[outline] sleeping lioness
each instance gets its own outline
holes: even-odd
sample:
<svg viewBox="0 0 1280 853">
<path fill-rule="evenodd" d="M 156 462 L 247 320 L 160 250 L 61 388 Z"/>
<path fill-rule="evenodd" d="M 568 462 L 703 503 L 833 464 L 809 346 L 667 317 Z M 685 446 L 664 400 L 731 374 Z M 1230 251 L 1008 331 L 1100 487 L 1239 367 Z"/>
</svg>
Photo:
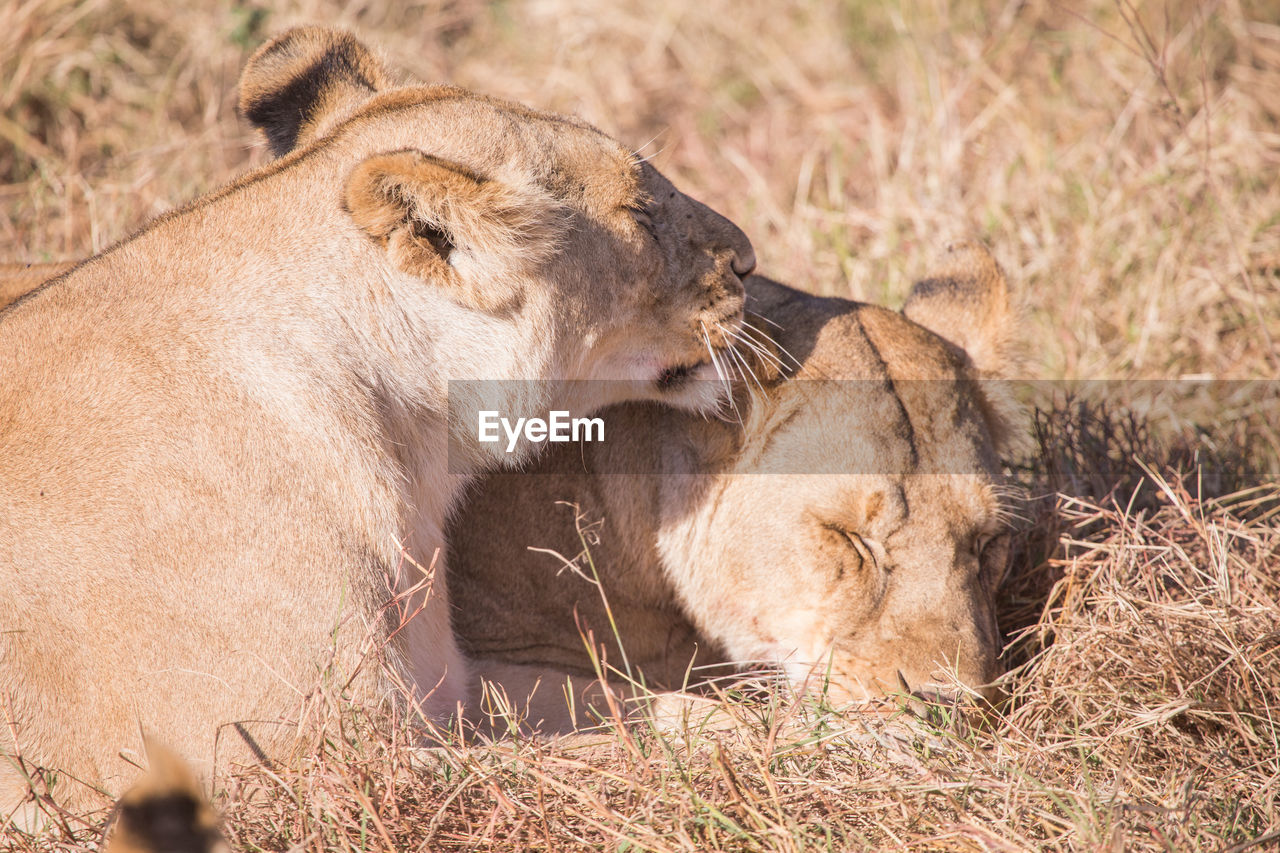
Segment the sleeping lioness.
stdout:
<svg viewBox="0 0 1280 853">
<path fill-rule="evenodd" d="M 446 515 L 467 480 L 508 456 L 473 439 L 474 405 L 488 405 L 519 417 L 561 408 L 584 413 L 622 398 L 651 399 L 701 410 L 718 404 L 716 386 L 698 381 L 741 321 L 744 277 L 754 264 L 750 243 L 734 225 L 681 193 L 618 143 L 583 123 L 445 86 L 391 87 L 383 67 L 350 35 L 305 28 L 281 35 L 252 56 L 241 81 L 241 111 L 264 132 L 279 160 L 163 217 L 0 311 L 0 747 L 0 821 L 54 770 L 68 799 L 90 790 L 72 778 L 117 794 L 139 764 L 143 731 L 207 771 L 216 755 L 280 754 L 295 740 L 317 685 L 359 701 L 379 701 L 401 685 L 429 717 L 452 712 L 473 681 L 451 631 L 445 573 L 436 561 Z M 448 398 L 446 382 L 459 379 L 545 379 L 488 386 L 489 399 Z"/>
<path fill-rule="evenodd" d="M 601 414 L 613 438 L 602 444 L 571 445 L 541 457 L 527 472 L 486 476 L 450 527 L 450 577 L 456 630 L 478 673 L 495 682 L 530 723 L 552 730 L 570 728 L 562 672 L 589 684 L 597 668 L 582 641 L 588 629 L 613 668 L 643 671 L 647 685 L 674 689 L 699 676 L 696 664 L 764 662 L 781 666 L 797 685 L 826 678 L 835 699 L 858 699 L 903 689 L 953 695 L 965 685 L 983 694 L 998 671 L 993 595 L 1006 564 L 1007 538 L 997 453 L 1008 432 L 1009 414 L 1000 383 L 978 383 L 1006 370 L 1012 321 L 1005 278 L 986 250 L 966 243 L 952 248 L 938 273 L 916 284 L 902 313 L 840 299 L 814 297 L 757 276 L 747 281 L 748 305 L 780 345 L 772 353 L 756 331 L 751 375 L 740 386 L 735 409 L 718 421 L 645 404 L 618 406 Z M 591 580 L 598 570 L 603 596 Z"/>
</svg>

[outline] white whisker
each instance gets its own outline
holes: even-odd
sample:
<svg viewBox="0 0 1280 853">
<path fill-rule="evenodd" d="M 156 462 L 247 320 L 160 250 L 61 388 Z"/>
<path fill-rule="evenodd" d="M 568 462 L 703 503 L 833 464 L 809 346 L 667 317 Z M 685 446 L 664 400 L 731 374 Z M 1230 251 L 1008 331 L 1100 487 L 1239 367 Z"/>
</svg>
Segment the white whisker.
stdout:
<svg viewBox="0 0 1280 853">
<path fill-rule="evenodd" d="M 724 352 L 729 356 L 726 360 L 734 370 L 736 380 L 742 382 L 746 382 L 746 374 L 743 366 L 741 354 L 732 343 L 724 348 Z"/>
<path fill-rule="evenodd" d="M 743 372 L 750 377 L 750 381 L 754 383 L 757 389 L 763 394 L 764 390 L 763 384 L 750 365 L 743 354 L 739 352 L 736 348 L 730 346 L 730 351 L 738 361 Z M 745 376 L 743 381 L 750 385 Z"/>
<path fill-rule="evenodd" d="M 708 330 L 703 322 L 699 320 L 700 329 L 703 341 L 716 374 L 718 380 L 722 383 L 726 382 L 726 377 L 722 366 L 710 341 Z"/>
<path fill-rule="evenodd" d="M 725 397 L 739 424 L 743 425 L 741 415 L 738 411 L 734 399 L 731 381 L 727 378 L 710 340 L 708 331 L 704 322 L 699 320 L 700 330 L 710 358 L 724 389 Z"/>
<path fill-rule="evenodd" d="M 773 353 L 752 339 L 741 333 L 735 333 L 733 336 L 736 341 L 745 345 L 762 360 L 772 365 L 778 369 L 780 373 L 786 373 L 786 365 Z"/>
<path fill-rule="evenodd" d="M 661 130 L 638 148 L 631 152 L 633 157 L 639 158 L 641 152 L 655 142 L 655 141 L 667 131 Z M 647 158 L 639 159 L 639 162 L 644 162 Z M 655 153 L 660 153 L 662 149 Z M 657 155 L 650 155 L 650 157 Z"/>
<path fill-rule="evenodd" d="M 781 354 L 785 355 L 795 366 L 795 378 L 803 377 L 829 380 L 830 376 L 824 371 L 817 369 L 811 365 L 802 364 L 799 360 L 776 339 L 754 326 L 744 321 L 743 333 L 762 337 L 774 345 Z"/>
<path fill-rule="evenodd" d="M 790 359 L 798 369 L 803 369 L 803 364 L 779 342 L 766 332 L 752 325 L 744 319 L 742 325 L 744 333 L 752 333 L 762 338 L 765 342 L 770 343 L 783 355 Z"/>
<path fill-rule="evenodd" d="M 732 370 L 735 376 L 735 381 L 746 382 L 746 376 L 743 371 L 741 360 L 741 354 L 731 345 L 724 347 L 724 351 L 728 356 L 726 362 Z"/>
<path fill-rule="evenodd" d="M 747 383 L 747 375 L 754 382 L 759 390 L 763 393 L 764 389 L 762 383 L 744 356 L 736 347 L 731 344 L 727 349 L 737 361 L 740 366 L 740 370 L 743 374 L 742 381 Z M 723 334 L 726 330 L 717 322 L 717 327 Z M 737 337 L 730 334 L 730 337 Z M 749 342 L 747 346 L 752 346 Z"/>
<path fill-rule="evenodd" d="M 722 366 L 710 341 L 709 334 L 704 324 L 700 320 L 700 329 L 704 343 L 718 379 L 722 383 L 726 381 L 726 377 Z"/>
<path fill-rule="evenodd" d="M 754 341 L 744 336 L 735 336 L 736 342 L 746 346 L 756 357 L 761 362 L 771 366 L 777 371 L 779 376 L 784 376 L 787 372 L 786 367 L 773 353 L 765 349 Z M 761 384 L 758 375 L 756 384 Z"/>
</svg>

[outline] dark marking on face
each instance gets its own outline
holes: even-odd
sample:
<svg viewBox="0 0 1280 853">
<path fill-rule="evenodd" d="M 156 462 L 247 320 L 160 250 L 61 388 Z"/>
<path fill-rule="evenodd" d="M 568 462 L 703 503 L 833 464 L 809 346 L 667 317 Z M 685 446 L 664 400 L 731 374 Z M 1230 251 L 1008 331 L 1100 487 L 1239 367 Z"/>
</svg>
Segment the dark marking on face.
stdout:
<svg viewBox="0 0 1280 853">
<path fill-rule="evenodd" d="M 881 374 L 885 377 L 883 381 L 885 386 L 896 405 L 900 416 L 894 432 L 908 444 L 910 455 L 910 465 L 913 470 L 919 463 L 919 452 L 917 446 L 916 434 L 908 412 L 898 393 L 893 379 L 888 370 L 888 365 L 876 344 L 868 333 L 860 315 L 856 311 L 853 317 L 869 350 L 878 363 Z"/>
<path fill-rule="evenodd" d="M 880 492 L 876 492 L 868 498 L 864 515 L 866 523 L 870 524 L 879 514 L 884 505 L 884 495 Z"/>
</svg>

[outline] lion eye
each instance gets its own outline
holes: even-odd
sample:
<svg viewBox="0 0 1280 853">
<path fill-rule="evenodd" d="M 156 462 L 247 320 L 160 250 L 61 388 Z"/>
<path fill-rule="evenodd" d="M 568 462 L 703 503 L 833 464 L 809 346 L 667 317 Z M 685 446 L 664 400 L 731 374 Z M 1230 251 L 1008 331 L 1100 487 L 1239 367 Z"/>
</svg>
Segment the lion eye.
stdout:
<svg viewBox="0 0 1280 853">
<path fill-rule="evenodd" d="M 829 526 L 829 530 L 838 535 L 850 549 L 856 553 L 861 564 L 865 566 L 870 566 L 877 569 L 881 567 L 881 557 L 878 548 L 858 533 L 836 526 Z"/>
<path fill-rule="evenodd" d="M 978 570 L 985 583 L 992 588 L 998 587 L 1003 580 L 1008 568 L 1008 536 L 1002 534 L 976 535 L 972 541 L 972 552 L 978 559 Z"/>
<path fill-rule="evenodd" d="M 874 554 L 864 539 L 856 533 L 846 531 L 845 535 L 851 547 L 857 552 L 864 562 L 868 562 L 875 566 L 877 561 Z"/>
<path fill-rule="evenodd" d="M 649 210 L 646 206 L 637 204 L 628 206 L 627 210 L 635 222 L 651 236 L 656 240 L 657 238 L 652 216 Z"/>
<path fill-rule="evenodd" d="M 976 534 L 971 541 L 971 548 L 973 555 L 984 561 L 993 555 L 995 551 L 1007 541 L 1007 535 L 1003 531 L 998 533 Z"/>
</svg>

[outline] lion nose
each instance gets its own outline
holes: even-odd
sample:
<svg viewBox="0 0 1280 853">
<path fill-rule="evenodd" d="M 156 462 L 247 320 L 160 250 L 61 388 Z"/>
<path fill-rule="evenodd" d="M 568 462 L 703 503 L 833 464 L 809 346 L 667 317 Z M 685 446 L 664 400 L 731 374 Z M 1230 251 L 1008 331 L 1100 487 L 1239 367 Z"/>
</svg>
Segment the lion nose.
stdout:
<svg viewBox="0 0 1280 853">
<path fill-rule="evenodd" d="M 722 252 L 726 250 L 732 255 L 731 268 L 738 277 L 744 278 L 756 268 L 756 256 L 750 238 L 733 222 L 721 214 L 694 200 L 693 205 L 705 213 L 705 231 L 698 232 L 703 236 L 711 237 L 710 242 L 716 246 L 717 262 L 723 257 Z"/>
<path fill-rule="evenodd" d="M 753 272 L 756 266 L 756 258 L 753 247 L 743 234 L 743 245 L 735 247 L 732 268 L 735 274 L 744 279 Z"/>
</svg>

